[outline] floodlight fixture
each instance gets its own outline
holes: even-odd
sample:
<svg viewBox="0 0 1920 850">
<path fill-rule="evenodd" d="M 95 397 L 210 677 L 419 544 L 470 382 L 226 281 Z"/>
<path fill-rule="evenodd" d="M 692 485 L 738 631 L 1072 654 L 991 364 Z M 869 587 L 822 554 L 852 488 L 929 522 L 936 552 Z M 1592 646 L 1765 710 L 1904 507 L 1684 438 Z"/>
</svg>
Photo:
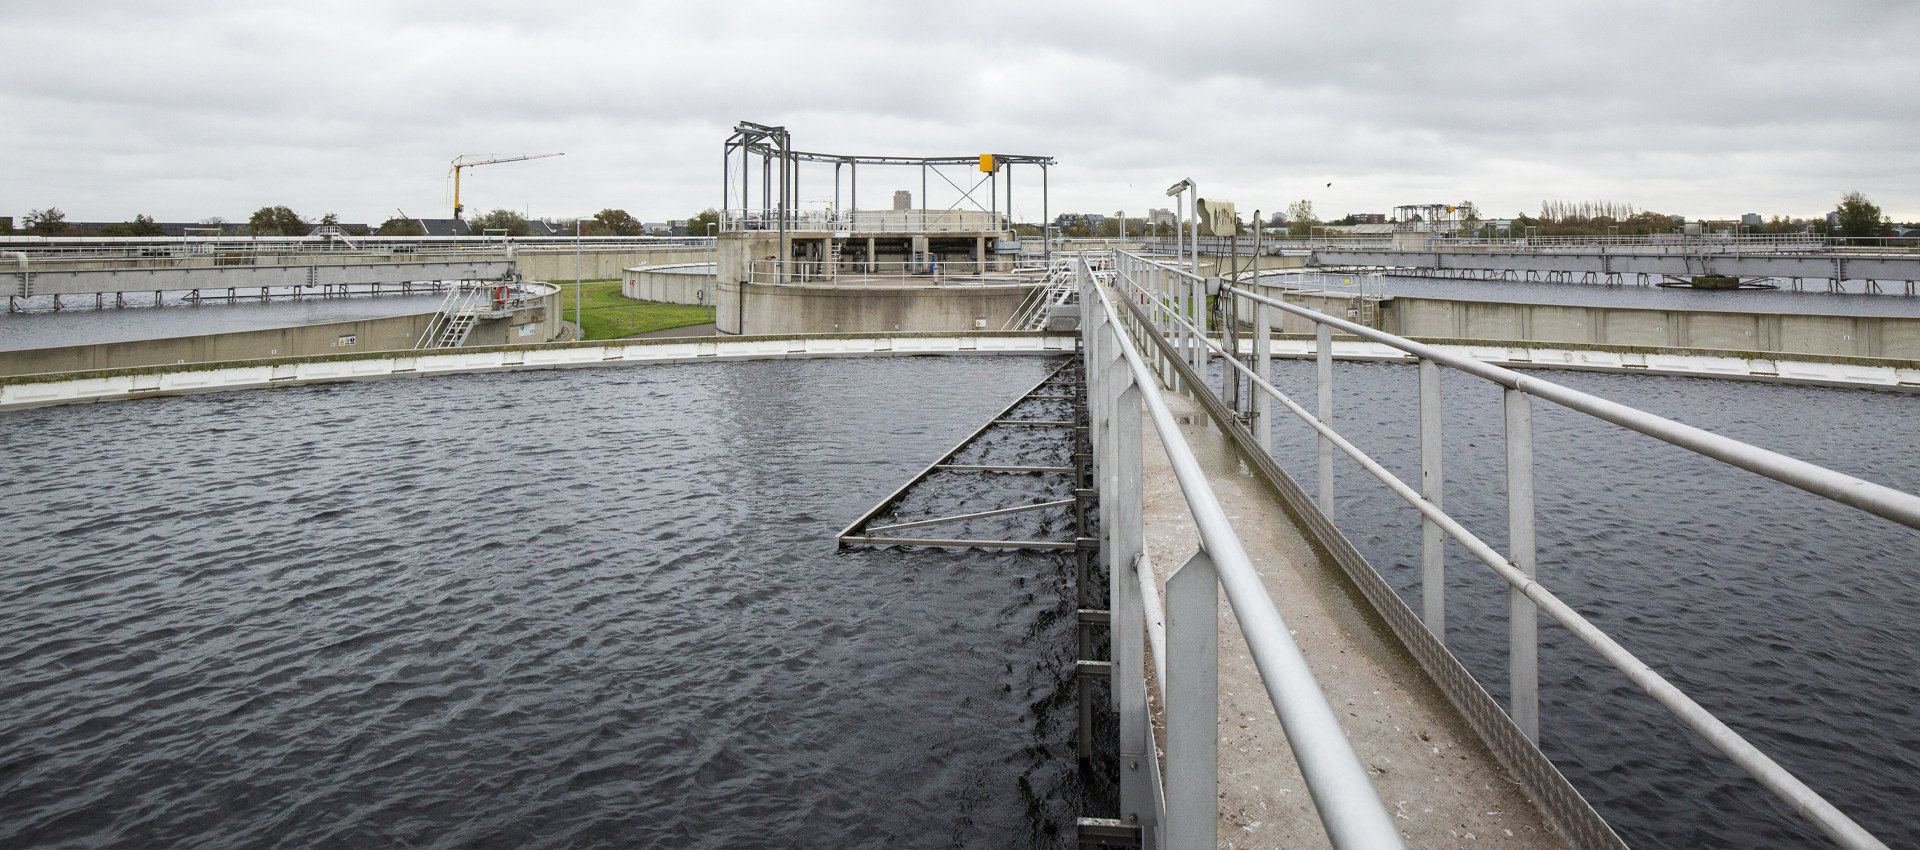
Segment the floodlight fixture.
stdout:
<svg viewBox="0 0 1920 850">
<path fill-rule="evenodd" d="M 1191 179 L 1184 179 L 1169 188 L 1166 192 L 1167 197 L 1173 197 L 1191 188 L 1192 184 Z"/>
</svg>

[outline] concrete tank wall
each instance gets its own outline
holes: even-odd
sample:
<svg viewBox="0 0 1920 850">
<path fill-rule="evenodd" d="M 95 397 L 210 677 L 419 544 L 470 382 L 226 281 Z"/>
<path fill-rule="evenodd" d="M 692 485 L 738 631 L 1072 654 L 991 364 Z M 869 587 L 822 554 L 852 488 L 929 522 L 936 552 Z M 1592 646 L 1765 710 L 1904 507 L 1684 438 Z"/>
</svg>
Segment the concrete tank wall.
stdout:
<svg viewBox="0 0 1920 850">
<path fill-rule="evenodd" d="M 979 329 L 1000 330 L 1034 291 L 1035 285 L 919 287 L 907 288 L 846 288 L 741 284 L 721 281 L 716 284 L 716 322 L 721 333 L 752 335 L 817 333 L 948 332 Z"/>
<path fill-rule="evenodd" d="M 412 348 L 435 314 L 430 313 L 250 331 L 0 352 L 0 376 L 257 359 L 275 357 L 406 349 Z"/>
<path fill-rule="evenodd" d="M 711 249 L 676 248 L 646 251 L 632 250 L 597 251 L 583 250 L 580 255 L 579 274 L 581 280 L 608 280 L 621 278 L 624 270 L 636 266 L 712 262 L 715 254 Z M 556 282 L 572 282 L 575 278 L 575 257 L 573 252 L 539 251 L 520 251 L 515 258 L 524 279 Z"/>
<path fill-rule="evenodd" d="M 1382 304 L 1380 328 L 1403 336 L 1696 348 L 1905 359 L 1920 358 L 1920 319 L 1912 318 L 1670 310 L 1491 303 L 1394 296 Z"/>
<path fill-rule="evenodd" d="M 668 271 L 660 269 L 695 267 L 708 264 L 694 263 L 671 266 L 645 266 L 625 270 L 622 286 L 622 294 L 627 297 L 647 301 L 676 304 L 705 305 L 709 303 L 716 276 L 711 272 L 703 274 Z"/>
<path fill-rule="evenodd" d="M 7 351 L 0 351 L 0 376 L 290 357 L 413 349 L 437 313 L 427 313 L 227 333 Z M 559 335 L 561 324 L 558 291 L 543 296 L 537 305 L 516 311 L 506 318 L 476 323 L 465 345 L 472 347 L 549 341 Z"/>
</svg>

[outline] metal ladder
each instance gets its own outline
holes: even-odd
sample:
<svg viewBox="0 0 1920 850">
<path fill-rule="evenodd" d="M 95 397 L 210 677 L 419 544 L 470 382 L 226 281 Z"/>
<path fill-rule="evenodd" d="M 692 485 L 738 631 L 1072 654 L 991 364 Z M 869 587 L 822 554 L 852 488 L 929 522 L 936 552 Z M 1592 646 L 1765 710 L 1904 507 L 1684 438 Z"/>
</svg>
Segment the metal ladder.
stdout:
<svg viewBox="0 0 1920 850">
<path fill-rule="evenodd" d="M 495 284 L 474 286 L 466 283 L 456 283 L 450 287 L 442 305 L 416 343 L 415 349 L 456 348 L 464 345 L 477 321 L 477 314 Z"/>
<path fill-rule="evenodd" d="M 464 345 L 476 321 L 475 315 L 469 311 L 464 311 L 448 320 L 432 348 L 456 348 Z"/>
</svg>

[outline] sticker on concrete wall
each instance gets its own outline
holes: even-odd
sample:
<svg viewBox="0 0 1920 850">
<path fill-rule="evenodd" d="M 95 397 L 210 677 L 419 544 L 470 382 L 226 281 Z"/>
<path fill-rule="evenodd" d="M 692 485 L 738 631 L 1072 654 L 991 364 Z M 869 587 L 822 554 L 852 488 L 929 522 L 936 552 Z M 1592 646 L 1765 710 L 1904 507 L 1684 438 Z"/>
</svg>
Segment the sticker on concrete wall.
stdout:
<svg viewBox="0 0 1920 850">
<path fill-rule="evenodd" d="M 337 340 L 333 347 L 347 347 L 355 345 L 357 341 L 357 335 L 342 335 Z"/>
<path fill-rule="evenodd" d="M 537 323 L 523 323 L 518 325 L 518 335 L 522 337 L 535 335 L 539 329 Z"/>
</svg>

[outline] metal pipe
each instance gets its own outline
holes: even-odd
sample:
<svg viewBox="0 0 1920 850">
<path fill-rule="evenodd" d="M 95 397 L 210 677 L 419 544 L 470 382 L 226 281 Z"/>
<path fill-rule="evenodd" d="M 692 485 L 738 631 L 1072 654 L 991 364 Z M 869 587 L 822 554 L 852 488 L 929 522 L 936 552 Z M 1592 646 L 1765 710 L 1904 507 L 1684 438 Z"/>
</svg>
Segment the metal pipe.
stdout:
<svg viewBox="0 0 1920 850">
<path fill-rule="evenodd" d="M 1680 720 L 1841 846 L 1866 850 L 1884 850 L 1887 846 L 1656 672 L 1451 517 L 1308 412 L 1263 378 L 1254 382 L 1391 489 L 1397 495 L 1436 524 L 1547 614 L 1594 650 Z M 1280 305 L 1309 318 L 1363 330 L 1368 329 L 1290 305 Z M 1408 343 L 1431 352 L 1432 347 Z"/>
<path fill-rule="evenodd" d="M 1201 541 L 1215 562 L 1220 580 L 1332 844 L 1339 848 L 1398 848 L 1406 845 L 1299 649 L 1207 481 L 1203 468 L 1182 436 L 1177 422 L 1156 388 L 1138 350 L 1124 334 L 1117 338 L 1198 528 Z M 1109 316 L 1115 313 L 1104 291 L 1097 291 L 1099 305 Z"/>
<path fill-rule="evenodd" d="M 1160 603 L 1150 559 L 1143 546 L 1141 556 L 1135 563 L 1134 572 L 1139 583 L 1148 638 L 1148 643 L 1153 659 L 1157 686 L 1162 706 L 1167 703 L 1167 652 L 1166 619 Z"/>
</svg>

